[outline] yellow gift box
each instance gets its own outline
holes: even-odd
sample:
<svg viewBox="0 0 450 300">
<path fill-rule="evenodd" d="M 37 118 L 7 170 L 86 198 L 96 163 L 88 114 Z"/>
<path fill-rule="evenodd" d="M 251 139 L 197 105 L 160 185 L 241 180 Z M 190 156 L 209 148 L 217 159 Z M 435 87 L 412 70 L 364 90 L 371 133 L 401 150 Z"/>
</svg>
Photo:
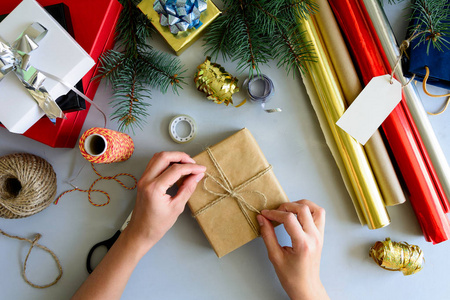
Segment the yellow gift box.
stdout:
<svg viewBox="0 0 450 300">
<path fill-rule="evenodd" d="M 138 4 L 138 8 L 150 19 L 152 24 L 163 37 L 175 52 L 178 56 L 197 40 L 199 39 L 205 28 L 217 18 L 221 13 L 211 0 L 208 0 L 207 5 L 207 9 L 201 15 L 199 20 L 203 23 L 198 29 L 193 28 L 179 33 L 175 35 L 171 33 L 168 27 L 160 25 L 160 15 L 154 10 L 153 5 L 155 0 L 144 0 Z"/>
<path fill-rule="evenodd" d="M 218 257 L 221 257 L 247 243 L 259 236 L 259 225 L 255 217 L 264 209 L 277 209 L 283 202 L 290 202 L 274 174 L 272 167 L 267 161 L 256 141 L 248 129 L 244 128 L 226 139 L 207 149 L 193 158 L 197 163 L 207 167 L 204 179 L 199 184 L 189 200 L 188 205 Z"/>
</svg>

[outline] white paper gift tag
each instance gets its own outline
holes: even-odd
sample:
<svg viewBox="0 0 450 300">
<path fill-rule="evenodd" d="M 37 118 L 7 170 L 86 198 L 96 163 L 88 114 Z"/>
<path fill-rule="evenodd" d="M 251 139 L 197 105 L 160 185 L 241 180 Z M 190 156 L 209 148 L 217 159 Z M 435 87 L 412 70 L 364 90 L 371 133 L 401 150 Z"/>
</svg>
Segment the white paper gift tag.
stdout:
<svg viewBox="0 0 450 300">
<path fill-rule="evenodd" d="M 375 132 L 378 128 L 395 108 L 402 99 L 402 88 L 401 83 L 394 79 L 392 84 L 390 81 L 391 77 L 389 74 L 372 78 L 363 90 L 336 123 L 341 128 L 353 137 L 360 143 L 364 145 Z"/>
</svg>

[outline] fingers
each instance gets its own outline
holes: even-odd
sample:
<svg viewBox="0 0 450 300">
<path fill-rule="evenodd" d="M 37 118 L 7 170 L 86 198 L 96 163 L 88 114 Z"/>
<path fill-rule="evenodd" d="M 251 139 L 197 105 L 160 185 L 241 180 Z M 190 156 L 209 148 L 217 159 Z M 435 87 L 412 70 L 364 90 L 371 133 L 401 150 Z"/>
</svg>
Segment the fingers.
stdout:
<svg viewBox="0 0 450 300">
<path fill-rule="evenodd" d="M 310 232 L 317 228 L 323 235 L 325 224 L 325 210 L 321 207 L 314 203 L 308 200 L 300 200 L 295 202 L 289 203 L 284 203 L 277 209 L 297 214 L 298 219 L 303 228 L 306 232 Z"/>
<path fill-rule="evenodd" d="M 306 233 L 303 231 L 297 218 L 293 213 L 284 211 L 276 210 L 264 210 L 260 213 L 269 220 L 275 221 L 284 225 L 286 231 L 291 238 L 292 242 L 292 248 L 296 248 L 304 237 Z"/>
<path fill-rule="evenodd" d="M 167 169 L 172 163 L 195 164 L 195 162 L 188 154 L 181 152 L 159 152 L 154 155 L 148 164 L 144 173 L 142 177 L 149 177 L 150 179 L 154 179 Z"/>
<path fill-rule="evenodd" d="M 325 214 L 325 209 L 321 207 L 315 203 L 311 201 L 303 199 L 296 202 L 297 203 L 299 203 L 307 205 L 310 209 L 314 222 L 317 227 L 322 234 L 323 235 L 325 227 L 325 218 L 326 212 Z"/>
<path fill-rule="evenodd" d="M 166 170 L 156 179 L 157 185 L 161 188 L 164 193 L 177 181 L 183 176 L 190 175 L 198 175 L 203 173 L 206 171 L 206 167 L 200 165 L 194 164 L 174 164 Z M 189 181 L 188 178 L 184 179 Z"/>
<path fill-rule="evenodd" d="M 199 173 L 201 174 L 191 175 L 187 176 L 179 188 L 177 193 L 173 198 L 174 205 L 184 207 L 191 196 L 194 192 L 197 186 L 199 181 L 203 178 L 205 174 L 203 173 Z"/>
<path fill-rule="evenodd" d="M 268 255 L 270 260 L 273 261 L 277 259 L 281 253 L 282 249 L 278 242 L 273 226 L 270 221 L 266 219 L 263 215 L 258 215 L 257 218 L 259 225 L 260 225 L 261 235 L 268 251 Z"/>
</svg>

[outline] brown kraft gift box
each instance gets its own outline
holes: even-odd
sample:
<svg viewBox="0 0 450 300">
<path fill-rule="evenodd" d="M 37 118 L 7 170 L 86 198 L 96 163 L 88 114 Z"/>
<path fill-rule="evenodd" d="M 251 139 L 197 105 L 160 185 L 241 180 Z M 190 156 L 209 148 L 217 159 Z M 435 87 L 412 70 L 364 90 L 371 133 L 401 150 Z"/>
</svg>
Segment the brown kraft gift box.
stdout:
<svg viewBox="0 0 450 300">
<path fill-rule="evenodd" d="M 290 202 L 265 157 L 254 138 L 248 129 L 244 128 L 226 139 L 211 147 L 193 158 L 196 162 L 207 167 L 205 176 L 199 183 L 195 191 L 188 202 L 190 209 L 219 258 L 247 243 L 259 236 L 259 225 L 255 216 L 263 209 L 277 209 L 283 202 Z"/>
</svg>

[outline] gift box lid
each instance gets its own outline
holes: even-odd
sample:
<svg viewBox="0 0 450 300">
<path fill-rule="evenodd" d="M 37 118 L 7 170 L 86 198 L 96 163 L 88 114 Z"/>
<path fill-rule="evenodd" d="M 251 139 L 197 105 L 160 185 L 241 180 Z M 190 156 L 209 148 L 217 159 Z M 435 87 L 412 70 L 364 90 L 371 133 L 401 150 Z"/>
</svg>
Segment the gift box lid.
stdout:
<svg viewBox="0 0 450 300">
<path fill-rule="evenodd" d="M 84 49 L 68 34 L 66 30 L 34 0 L 23 0 L 0 24 L 0 37 L 11 45 L 31 23 L 37 22 L 48 30 L 44 38 L 38 42 L 39 47 L 31 53 L 31 65 L 39 70 L 52 75 L 67 83 L 69 86 L 73 86 L 95 65 L 94 61 Z M 0 104 L 4 109 L 0 110 L 0 121 L 9 130 L 16 133 L 23 133 L 41 118 L 45 114 L 38 106 L 20 81 L 12 71 L 6 75 L 0 83 L 1 92 L 0 97 Z M 43 85 L 54 100 L 70 91 L 64 84 L 47 77 Z M 15 100 L 12 106 L 11 99 Z"/>
<path fill-rule="evenodd" d="M 69 7 L 74 31 L 77 42 L 85 49 L 96 62 L 102 53 L 108 49 L 112 48 L 114 44 L 114 30 L 122 8 L 121 4 L 116 0 L 37 0 L 41 5 L 46 6 L 63 2 Z M 88 113 L 88 109 L 85 110 L 66 114 L 67 119 L 57 119 L 56 126 L 45 117 L 40 120 L 26 132 L 23 135 L 53 147 L 63 147 L 70 148 L 74 147 L 77 141 L 84 121 Z M 89 98 L 93 99 L 100 81 L 91 79 L 98 73 L 98 63 L 97 66 L 89 71 L 83 78 L 83 86 L 86 94 Z M 9 14 L 22 0 L 10 0 L 0 5 L 0 14 Z"/>
<path fill-rule="evenodd" d="M 71 36 L 75 38 L 72 23 L 71 21 L 69 8 L 63 3 L 62 3 L 52 5 L 43 7 Z M 63 95 L 56 99 L 55 101 L 64 113 L 82 110 L 86 109 L 86 105 L 85 100 L 73 91 L 71 90 L 65 95 Z M 83 87 L 81 79 L 75 86 L 79 91 L 83 92 Z M 5 17 L 6 19 L 7 14 L 3 15 L 0 15 L 0 23 Z"/>
<path fill-rule="evenodd" d="M 259 226 L 256 219 L 257 211 L 264 209 L 276 209 L 281 203 L 290 202 L 255 139 L 248 129 L 244 128 L 226 139 L 211 147 L 193 158 L 197 163 L 207 167 L 206 174 L 187 203 L 218 257 L 221 257 L 256 238 L 259 234 Z"/>
<path fill-rule="evenodd" d="M 160 16 L 153 7 L 155 0 L 143 0 L 138 4 L 138 8 L 150 19 L 153 25 L 175 52 L 178 56 L 184 51 L 197 40 L 198 40 L 204 31 L 204 29 L 218 17 L 221 13 L 211 0 L 207 1 L 207 9 L 200 15 L 200 22 L 203 24 L 198 28 L 192 28 L 177 34 L 172 34 L 168 26 L 162 26 L 160 23 Z"/>
</svg>

